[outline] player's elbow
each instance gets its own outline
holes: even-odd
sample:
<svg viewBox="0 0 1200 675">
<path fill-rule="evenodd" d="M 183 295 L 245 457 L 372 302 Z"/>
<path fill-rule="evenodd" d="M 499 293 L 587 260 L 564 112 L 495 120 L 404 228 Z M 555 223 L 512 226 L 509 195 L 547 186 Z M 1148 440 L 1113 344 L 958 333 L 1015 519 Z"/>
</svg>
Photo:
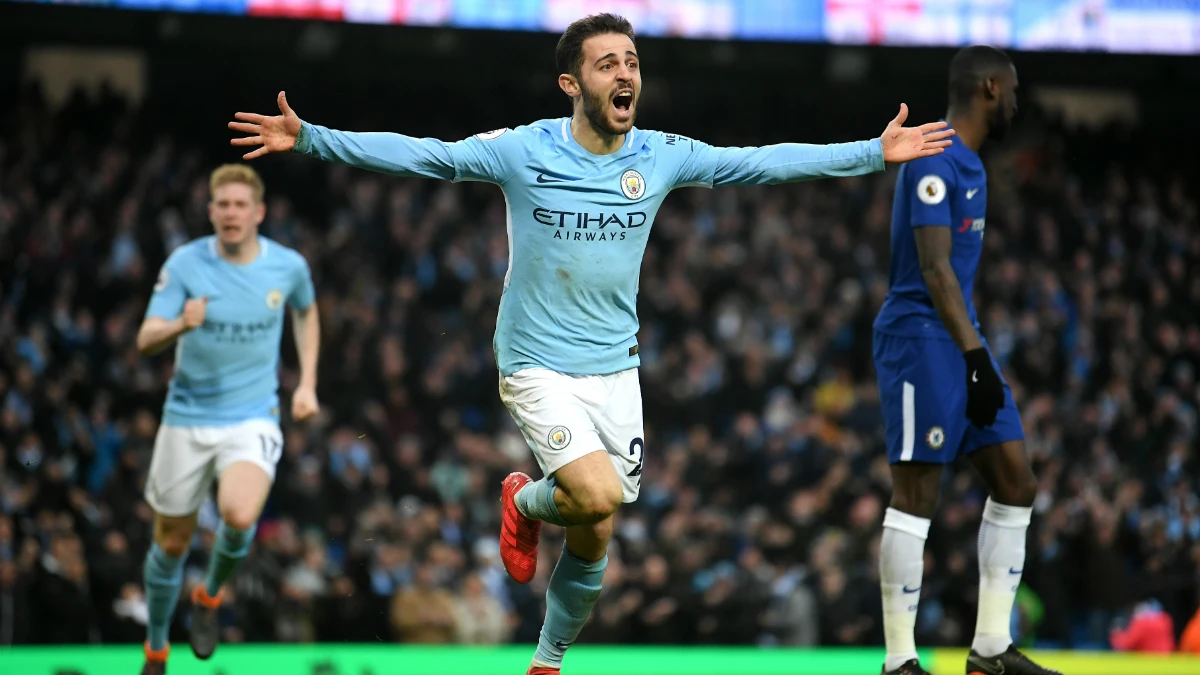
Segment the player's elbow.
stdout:
<svg viewBox="0 0 1200 675">
<path fill-rule="evenodd" d="M 927 283 L 932 285 L 939 282 L 948 273 L 952 275 L 953 271 L 947 258 L 934 258 L 920 260 L 919 266 L 922 276 Z"/>
<path fill-rule="evenodd" d="M 141 325 L 138 331 L 135 342 L 138 352 L 143 356 L 153 356 L 162 350 L 165 345 L 160 344 L 160 340 L 156 339 L 156 323 L 152 321 L 148 320 Z"/>
<path fill-rule="evenodd" d="M 138 333 L 136 339 L 136 348 L 140 355 L 145 356 L 152 356 L 157 351 L 154 344 L 150 341 L 144 326 Z"/>
</svg>

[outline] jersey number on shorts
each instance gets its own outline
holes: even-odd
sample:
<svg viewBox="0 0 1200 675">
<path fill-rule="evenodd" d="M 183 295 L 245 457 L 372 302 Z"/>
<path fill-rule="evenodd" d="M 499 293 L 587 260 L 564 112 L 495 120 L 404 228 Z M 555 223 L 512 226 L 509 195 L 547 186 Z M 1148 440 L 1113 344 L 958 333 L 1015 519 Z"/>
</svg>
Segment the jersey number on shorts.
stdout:
<svg viewBox="0 0 1200 675">
<path fill-rule="evenodd" d="M 259 436 L 264 461 L 271 464 L 277 463 L 281 456 L 282 447 L 282 443 L 279 439 L 261 434 Z"/>
<path fill-rule="evenodd" d="M 629 448 L 630 457 L 637 456 L 637 466 L 626 476 L 631 477 L 640 477 L 642 472 L 642 467 L 644 451 L 644 442 L 642 438 L 638 437 L 633 439 L 630 443 Z"/>
</svg>

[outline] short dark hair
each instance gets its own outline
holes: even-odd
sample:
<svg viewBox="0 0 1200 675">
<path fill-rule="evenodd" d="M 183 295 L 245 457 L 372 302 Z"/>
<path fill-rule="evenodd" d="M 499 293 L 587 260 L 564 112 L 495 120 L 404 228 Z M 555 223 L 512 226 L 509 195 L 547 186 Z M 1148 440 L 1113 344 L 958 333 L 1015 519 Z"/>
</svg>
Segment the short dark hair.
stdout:
<svg viewBox="0 0 1200 675">
<path fill-rule="evenodd" d="M 601 13 L 577 20 L 569 25 L 560 38 L 555 51 L 556 65 L 560 73 L 569 73 L 577 77 L 581 74 L 583 56 L 582 47 L 585 40 L 593 36 L 613 33 L 626 35 L 632 41 L 636 38 L 632 25 L 626 18 L 610 13 Z"/>
<path fill-rule="evenodd" d="M 949 97 L 951 105 L 967 104 L 980 92 L 983 81 L 990 77 L 997 77 L 1009 71 L 1012 67 L 1012 61 L 1005 52 L 990 46 L 972 46 L 960 50 L 951 61 L 949 72 Z"/>
</svg>

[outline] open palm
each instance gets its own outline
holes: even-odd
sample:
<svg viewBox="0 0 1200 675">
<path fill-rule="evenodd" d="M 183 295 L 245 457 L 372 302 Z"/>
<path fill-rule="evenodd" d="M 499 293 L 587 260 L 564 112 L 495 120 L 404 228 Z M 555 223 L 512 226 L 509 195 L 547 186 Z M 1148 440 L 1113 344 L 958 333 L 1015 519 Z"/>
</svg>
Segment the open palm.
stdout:
<svg viewBox="0 0 1200 675">
<path fill-rule="evenodd" d="M 301 120 L 287 104 L 285 92 L 280 91 L 277 97 L 277 103 L 282 115 L 266 116 L 260 114 L 239 112 L 234 115 L 237 121 L 228 123 L 229 129 L 249 134 L 249 136 L 231 139 L 231 145 L 241 147 L 250 147 L 255 149 L 244 154 L 243 159 L 250 160 L 270 153 L 289 152 L 294 148 L 296 140 L 301 128 Z"/>
<path fill-rule="evenodd" d="M 907 106 L 902 102 L 898 116 L 890 122 L 881 136 L 885 162 L 901 163 L 924 157 L 942 153 L 953 142 L 948 139 L 956 133 L 953 129 L 946 129 L 947 123 L 943 121 L 925 124 L 917 127 L 906 128 L 902 126 L 908 115 Z"/>
</svg>

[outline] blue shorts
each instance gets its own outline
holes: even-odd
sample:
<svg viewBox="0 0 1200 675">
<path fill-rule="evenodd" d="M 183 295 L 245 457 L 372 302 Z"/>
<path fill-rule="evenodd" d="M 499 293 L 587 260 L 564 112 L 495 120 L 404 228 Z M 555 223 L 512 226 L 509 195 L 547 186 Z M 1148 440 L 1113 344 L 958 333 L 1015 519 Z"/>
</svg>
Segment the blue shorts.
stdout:
<svg viewBox="0 0 1200 675">
<path fill-rule="evenodd" d="M 961 353 L 954 341 L 893 335 L 876 331 L 874 335 L 874 357 L 885 427 L 889 463 L 912 461 L 943 464 L 952 463 L 959 455 L 971 453 L 981 448 L 1024 438 L 1022 423 L 1009 386 L 1005 382 L 1005 405 L 998 413 L 995 424 L 981 430 L 966 418 L 966 365 Z M 993 365 L 1001 372 L 993 357 Z"/>
</svg>

